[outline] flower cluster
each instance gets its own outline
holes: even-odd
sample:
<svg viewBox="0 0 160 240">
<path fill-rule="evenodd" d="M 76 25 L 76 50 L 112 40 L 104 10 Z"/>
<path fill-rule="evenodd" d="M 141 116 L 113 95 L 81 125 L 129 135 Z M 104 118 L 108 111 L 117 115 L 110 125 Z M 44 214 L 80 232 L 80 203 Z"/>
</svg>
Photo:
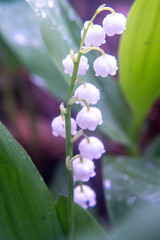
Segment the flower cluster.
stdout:
<svg viewBox="0 0 160 240">
<path fill-rule="evenodd" d="M 83 107 L 78 113 L 75 121 L 72 117 L 70 120 L 71 130 L 70 134 L 75 137 L 72 138 L 73 142 L 83 135 L 84 137 L 80 142 L 78 148 L 79 152 L 80 153 L 73 157 L 67 156 L 66 161 L 67 168 L 73 170 L 73 175 L 74 183 L 80 182 L 81 184 L 76 186 L 74 189 L 74 201 L 86 209 L 88 206 L 93 207 L 96 203 L 96 194 L 89 186 L 82 183 L 83 182 L 88 182 L 90 178 L 96 176 L 95 170 L 94 159 L 100 159 L 105 150 L 104 146 L 100 139 L 94 136 L 89 137 L 82 132 L 86 129 L 93 131 L 95 130 L 97 126 L 103 123 L 101 111 L 97 107 L 91 106 L 97 103 L 100 98 L 100 92 L 92 83 L 86 83 L 83 78 L 82 84 L 78 86 L 68 101 L 67 106 L 70 106 L 75 103 L 79 104 Z M 76 54 L 71 50 L 69 55 L 62 61 L 64 68 L 64 72 L 72 77 L 73 72 L 75 69 L 76 64 L 78 64 L 77 75 L 85 75 L 89 67 L 88 60 L 84 54 L 92 50 L 97 50 L 103 54 L 94 61 L 93 66 L 96 76 L 106 77 L 108 74 L 115 75 L 118 69 L 117 62 L 115 57 L 107 54 L 99 47 L 107 41 L 105 39 L 106 35 L 111 36 L 117 34 L 121 34 L 126 27 L 126 20 L 125 16 L 119 13 L 115 13 L 112 8 L 111 14 L 108 14 L 103 21 L 103 26 L 93 24 L 93 21 L 87 21 L 84 26 L 81 32 L 81 42 L 83 46 L 80 49 Z M 61 136 L 65 139 L 67 129 L 65 120 L 68 109 L 61 105 L 61 115 L 53 119 L 51 124 L 52 130 L 54 136 Z M 108 10 L 109 8 L 101 7 L 98 13 L 103 10 Z M 74 84 L 76 85 L 80 82 L 75 80 Z M 77 132 L 77 124 L 81 130 Z"/>
</svg>

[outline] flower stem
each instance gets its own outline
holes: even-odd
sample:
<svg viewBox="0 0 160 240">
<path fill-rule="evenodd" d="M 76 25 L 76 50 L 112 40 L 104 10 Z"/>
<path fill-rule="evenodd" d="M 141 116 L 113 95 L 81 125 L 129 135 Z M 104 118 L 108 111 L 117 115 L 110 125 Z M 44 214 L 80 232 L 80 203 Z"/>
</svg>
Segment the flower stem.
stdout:
<svg viewBox="0 0 160 240">
<path fill-rule="evenodd" d="M 73 220 L 74 216 L 73 211 L 73 176 L 72 165 L 71 168 L 68 169 L 68 211 L 69 229 L 69 240 L 73 240 L 73 225 L 74 221 Z M 71 108 L 69 104 L 68 103 L 66 110 L 65 118 L 66 134 L 66 156 L 69 156 L 71 159 L 73 156 L 73 146 L 71 138 Z"/>
<path fill-rule="evenodd" d="M 71 112 L 70 99 L 72 96 L 73 90 L 75 83 L 77 75 L 79 64 L 81 56 L 81 54 L 79 51 L 77 58 L 77 59 L 74 63 L 73 73 L 72 75 L 71 82 L 68 94 L 67 105 L 65 117 L 66 135 L 66 156 L 69 156 L 71 159 L 73 156 L 73 145 L 71 135 Z M 73 240 L 75 238 L 73 237 L 74 231 L 74 220 L 73 203 L 73 197 L 74 199 L 73 192 L 73 187 L 74 189 L 73 181 L 73 177 L 72 162 L 71 164 L 71 169 L 68 170 L 68 208 L 69 226 L 69 240 Z"/>
<path fill-rule="evenodd" d="M 80 45 L 77 57 L 74 61 L 74 66 L 71 81 L 68 94 L 66 109 L 65 115 L 65 119 L 66 139 L 66 157 L 70 157 L 70 160 L 73 156 L 73 145 L 71 135 L 71 113 L 70 98 L 72 97 L 73 91 L 75 84 L 77 76 L 78 70 L 79 65 L 82 54 L 81 50 L 84 43 L 84 40 L 88 30 L 94 19 L 97 15 L 98 13 L 97 10 L 89 23 L 85 29 L 84 27 L 84 30 Z M 69 240 L 73 240 L 75 238 L 73 237 L 74 231 L 74 221 L 73 202 L 74 197 L 73 192 L 73 186 L 74 188 L 73 181 L 73 175 L 72 164 L 70 169 L 68 169 L 68 208 L 69 228 Z"/>
</svg>

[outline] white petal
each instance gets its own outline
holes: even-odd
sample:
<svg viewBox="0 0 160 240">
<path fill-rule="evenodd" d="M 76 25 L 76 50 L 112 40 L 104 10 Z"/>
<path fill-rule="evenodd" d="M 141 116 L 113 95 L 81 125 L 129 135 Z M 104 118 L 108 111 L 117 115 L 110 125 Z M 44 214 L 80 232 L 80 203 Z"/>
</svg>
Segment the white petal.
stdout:
<svg viewBox="0 0 160 240">
<path fill-rule="evenodd" d="M 72 117 L 71 120 L 71 135 L 75 136 L 74 135 L 78 132 L 77 131 L 76 128 L 77 130 L 77 126 L 76 122 Z"/>
<path fill-rule="evenodd" d="M 86 57 L 82 55 L 81 57 L 79 66 L 78 71 L 78 75 L 85 75 L 87 70 L 88 70 L 89 67 L 88 62 L 88 61 L 87 57 Z M 76 56 L 77 58 L 77 53 Z"/>
<path fill-rule="evenodd" d="M 72 59 L 69 54 L 65 59 L 63 59 L 62 63 L 64 68 L 64 72 L 69 75 L 72 76 L 74 64 Z M 78 70 L 78 74 L 83 75 L 85 75 L 87 70 L 88 70 L 89 66 L 88 63 L 88 59 L 84 56 L 82 54 L 80 61 L 79 67 Z M 76 58 L 78 54 L 75 54 L 75 58 Z"/>
<path fill-rule="evenodd" d="M 104 43 L 105 43 L 105 33 L 103 29 L 100 25 L 96 24 L 91 26 L 90 26 L 87 32 L 84 42 L 86 47 L 92 46 L 92 45 L 96 47 L 98 47 Z M 81 32 L 81 37 L 82 37 L 84 30 L 83 28 Z"/>
<path fill-rule="evenodd" d="M 100 98 L 100 94 L 99 89 L 96 88 L 93 84 L 87 83 L 85 85 L 83 84 L 79 86 L 76 90 L 74 94 L 75 98 L 77 95 L 79 99 L 80 98 L 86 100 L 88 104 L 96 104 Z M 85 103 L 81 101 L 77 101 L 76 103 L 78 104 L 79 103 L 83 106 L 85 106 Z"/>
<path fill-rule="evenodd" d="M 97 159 L 101 158 L 102 154 L 105 153 L 105 149 L 103 144 L 98 138 L 91 136 L 93 137 L 89 137 L 89 141 L 91 142 L 88 142 L 86 138 L 82 139 L 80 143 L 79 144 L 78 148 L 81 156 L 84 157 L 92 159 Z"/>
<path fill-rule="evenodd" d="M 74 181 L 81 181 L 85 182 L 89 181 L 90 177 L 94 177 L 96 174 L 94 170 L 95 168 L 94 162 L 91 160 L 87 158 L 83 158 L 83 160 L 82 162 L 80 158 L 76 158 L 73 162 L 73 169 Z"/>
<path fill-rule="evenodd" d="M 56 117 L 52 120 L 51 124 L 52 130 L 53 135 L 56 136 L 60 136 L 64 138 L 65 138 L 65 120 L 62 119 L 61 115 Z"/>
<path fill-rule="evenodd" d="M 97 58 L 94 62 L 93 67 L 95 71 L 95 75 L 98 76 L 106 77 L 108 74 L 113 75 L 115 75 L 117 70 L 118 70 L 117 62 L 115 57 L 111 55 L 105 54 L 105 56 L 101 56 Z"/>
<path fill-rule="evenodd" d="M 80 128 L 84 129 L 88 129 L 92 131 L 94 131 L 98 125 L 101 125 L 103 121 L 102 120 L 102 116 L 101 112 L 98 108 L 94 107 L 90 107 L 89 111 L 86 107 L 83 107 L 79 113 L 77 115 L 76 120 L 77 124 L 81 127 Z"/>
<path fill-rule="evenodd" d="M 65 59 L 63 59 L 62 63 L 64 68 L 64 72 L 69 75 L 72 76 L 74 64 L 73 65 L 73 61 L 70 56 L 69 54 Z"/>
<path fill-rule="evenodd" d="M 119 13 L 111 14 L 113 13 L 109 14 L 104 18 L 103 23 L 103 28 L 105 32 L 108 36 L 112 36 L 116 34 L 122 34 L 123 32 L 126 28 L 126 23 L 127 19 L 126 18 L 123 14 Z"/>
<path fill-rule="evenodd" d="M 87 209 L 88 205 L 91 207 L 94 207 L 96 204 L 96 195 L 93 189 L 92 190 L 89 186 L 85 185 L 82 185 L 82 191 L 80 186 L 75 187 L 74 190 L 74 201 L 80 205 L 85 209 Z"/>
<path fill-rule="evenodd" d="M 51 124 L 52 130 L 53 135 L 56 136 L 60 136 L 64 138 L 66 137 L 65 130 L 65 120 L 61 118 L 63 117 L 60 115 L 56 117 L 52 120 Z M 76 131 L 77 126 L 76 122 L 72 117 L 71 120 L 71 134 L 74 135 L 77 133 L 77 129 Z"/>
</svg>

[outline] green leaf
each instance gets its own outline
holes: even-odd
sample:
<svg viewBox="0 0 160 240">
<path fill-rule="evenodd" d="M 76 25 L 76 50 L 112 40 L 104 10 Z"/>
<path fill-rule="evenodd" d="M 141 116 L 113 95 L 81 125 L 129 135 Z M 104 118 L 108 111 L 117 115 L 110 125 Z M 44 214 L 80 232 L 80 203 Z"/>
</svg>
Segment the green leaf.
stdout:
<svg viewBox="0 0 160 240">
<path fill-rule="evenodd" d="M 157 137 L 152 141 L 151 142 L 146 148 L 144 152 L 145 157 L 146 156 L 149 156 L 160 157 L 160 136 Z"/>
<path fill-rule="evenodd" d="M 25 1 L 16 0 L 14 1 L 0 1 L 0 31 L 6 44 L 8 44 L 15 54 L 19 59 L 28 69 L 31 74 L 37 75 L 42 78 L 43 83 L 46 88 L 57 96 L 62 98 L 62 99 L 66 98 L 67 94 L 68 85 L 62 75 L 57 68 L 53 63 L 48 53 L 44 44 L 38 24 L 34 13 Z"/>
<path fill-rule="evenodd" d="M 44 41 L 48 49 L 50 55 L 54 63 L 67 80 L 71 79 L 64 73 L 64 69 L 62 64 L 62 60 L 69 54 L 69 49 L 71 48 L 75 50 L 76 51 L 78 51 L 78 47 L 80 40 L 76 41 L 75 40 L 74 35 L 75 37 L 75 33 L 72 38 L 72 34 L 74 28 L 79 28 L 75 30 L 77 34 L 79 31 L 79 40 L 80 38 L 80 33 L 81 27 L 82 25 L 80 20 L 71 7 L 67 1 L 55 0 L 52 8 L 51 9 L 47 3 L 48 2 L 43 3 L 40 7 L 36 0 L 30 0 L 29 2 L 33 8 L 38 19 Z M 78 39 L 77 37 L 76 40 Z"/>
<path fill-rule="evenodd" d="M 108 158 L 105 158 L 103 164 L 104 187 L 106 200 L 112 222 L 115 223 L 120 222 L 123 217 L 134 208 L 139 205 L 143 205 L 142 206 L 146 203 L 150 203 L 154 202 L 159 201 L 160 195 L 159 187 L 160 183 L 160 159 L 146 157 L 142 158 L 117 157 L 117 158 L 112 157 Z"/>
<path fill-rule="evenodd" d="M 136 0 L 129 14 L 127 22 L 127 28 L 124 33 L 121 40 L 119 56 L 120 68 L 120 82 L 125 95 L 132 109 L 134 114 L 135 124 L 135 128 L 139 129 L 149 110 L 152 105 L 160 93 L 159 75 L 160 63 L 160 30 L 160 4 L 159 0 L 147 0 Z"/>
<path fill-rule="evenodd" d="M 55 200 L 57 200 L 60 194 L 63 195 L 67 196 L 68 190 L 68 178 L 66 166 L 64 159 L 61 161 L 59 161 L 57 165 L 55 170 L 55 174 L 54 174 L 50 184 L 49 188 L 51 192 L 54 197 Z"/>
<path fill-rule="evenodd" d="M 100 79 L 99 77 L 98 81 L 95 77 L 95 81 L 97 81 L 99 85 L 98 86 L 101 91 L 101 97 L 100 104 L 97 106 L 101 109 L 103 117 L 103 123 L 100 127 L 100 128 L 104 134 L 108 135 L 110 138 L 123 144 L 130 147 L 133 147 L 133 144 L 130 138 L 130 128 L 132 124 L 132 116 L 128 108 L 124 98 L 123 94 L 119 85 L 116 81 L 108 77 L 107 79 Z"/>
<path fill-rule="evenodd" d="M 74 240 L 98 240 L 96 239 L 106 240 L 108 239 L 107 236 L 106 232 L 105 232 L 91 215 L 85 210 L 78 205 L 76 204 L 74 204 L 74 225 L 75 229 L 74 234 Z M 63 196 L 60 196 L 56 204 L 56 209 L 62 224 L 63 232 L 64 230 L 65 235 L 68 235 L 69 231 L 68 221 L 67 204 L 67 198 Z"/>
<path fill-rule="evenodd" d="M 108 240 L 152 240 L 159 240 L 160 238 L 160 230 L 159 226 L 160 218 L 160 203 L 155 203 L 157 204 L 145 204 L 142 208 L 142 206 L 136 209 L 136 211 L 133 211 L 115 228 L 108 238 Z"/>
<path fill-rule="evenodd" d="M 62 230 L 56 212 L 54 202 L 42 178 L 33 164 L 31 160 L 23 148 L 17 143 L 4 126 L 0 122 L 0 193 L 0 239 L 7 240 L 23 240 L 21 239 L 30 240 L 43 240 L 64 239 Z"/>
</svg>

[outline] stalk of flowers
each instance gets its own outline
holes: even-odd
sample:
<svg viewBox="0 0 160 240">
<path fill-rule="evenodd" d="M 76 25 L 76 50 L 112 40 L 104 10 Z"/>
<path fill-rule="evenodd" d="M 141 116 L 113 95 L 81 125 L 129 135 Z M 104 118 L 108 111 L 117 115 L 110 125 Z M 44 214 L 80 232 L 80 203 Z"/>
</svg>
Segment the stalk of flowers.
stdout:
<svg viewBox="0 0 160 240">
<path fill-rule="evenodd" d="M 98 125 L 103 123 L 101 111 L 97 107 L 91 106 L 97 103 L 100 98 L 100 92 L 92 83 L 86 83 L 84 79 L 81 85 L 76 88 L 74 93 L 74 88 L 77 84 L 77 75 L 85 75 L 89 67 L 88 60 L 84 55 L 93 50 L 98 50 L 101 54 L 94 62 L 93 66 L 96 76 L 106 77 L 108 74 L 115 75 L 118 69 L 117 62 L 115 57 L 107 54 L 99 47 L 106 42 L 105 35 L 112 36 L 116 34 L 121 34 L 126 27 L 126 19 L 124 15 L 117 13 L 111 8 L 110 8 L 103 5 L 98 8 L 90 21 L 85 22 L 84 26 L 81 32 L 81 41 L 78 53 L 74 53 L 71 49 L 69 54 L 62 62 L 65 73 L 71 76 L 71 80 L 66 107 L 62 103 L 60 106 L 60 111 L 61 113 L 58 117 L 54 118 L 51 124 L 53 135 L 57 136 L 59 135 L 66 138 L 66 164 L 68 172 L 68 203 L 69 215 L 70 239 L 72 239 L 73 231 L 73 200 L 86 209 L 88 206 L 93 207 L 96 203 L 96 195 L 93 189 L 92 189 L 87 185 L 82 182 L 88 182 L 90 178 L 96 175 L 95 170 L 94 159 L 99 159 L 105 151 L 104 146 L 100 139 L 99 139 L 94 136 L 88 137 L 84 132 L 85 128 L 91 131 L 94 131 Z M 112 12 L 106 16 L 103 21 L 103 26 L 93 24 L 94 19 L 100 12 L 106 10 Z M 74 104 L 80 104 L 82 108 L 77 115 L 75 121 L 71 116 L 71 106 Z M 73 143 L 83 135 L 84 137 L 78 145 L 79 154 L 73 157 Z M 77 132 L 77 124 L 81 128 Z M 74 182 L 76 186 L 73 191 Z M 80 185 L 76 184 L 80 181 Z"/>
</svg>

